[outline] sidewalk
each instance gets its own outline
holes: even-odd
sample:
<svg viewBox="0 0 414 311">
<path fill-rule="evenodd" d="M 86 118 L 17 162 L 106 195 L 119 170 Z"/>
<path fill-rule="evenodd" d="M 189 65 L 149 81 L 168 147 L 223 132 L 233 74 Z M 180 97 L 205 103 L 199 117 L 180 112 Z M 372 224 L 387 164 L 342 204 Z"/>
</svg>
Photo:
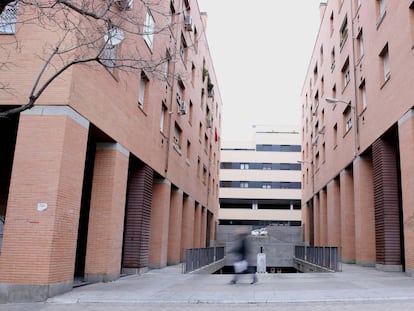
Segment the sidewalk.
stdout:
<svg viewBox="0 0 414 311">
<path fill-rule="evenodd" d="M 99 283 L 73 289 L 71 292 L 51 298 L 45 303 L 37 304 L 38 309 L 34 306 L 28 305 L 21 310 L 75 310 L 76 305 L 78 309 L 97 310 L 193 310 L 196 306 L 198 310 L 231 310 L 248 308 L 248 310 L 269 310 L 277 306 L 277 310 L 347 310 L 346 305 L 351 310 L 414 310 L 414 279 L 402 273 L 376 271 L 372 268 L 343 264 L 343 272 L 329 273 L 259 274 L 259 283 L 250 286 L 251 276 L 242 277 L 239 284 L 229 285 L 232 275 L 201 275 L 181 274 L 181 266 L 168 267 L 158 270 L 152 270 L 145 274 L 130 276 L 108 283 Z M 19 310 L 17 306 L 9 304 L 4 310 Z"/>
</svg>

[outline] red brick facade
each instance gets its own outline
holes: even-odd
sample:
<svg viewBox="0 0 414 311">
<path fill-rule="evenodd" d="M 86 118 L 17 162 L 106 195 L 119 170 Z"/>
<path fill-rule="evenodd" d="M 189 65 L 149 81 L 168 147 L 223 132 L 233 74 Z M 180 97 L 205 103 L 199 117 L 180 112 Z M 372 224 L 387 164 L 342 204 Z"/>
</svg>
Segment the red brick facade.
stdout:
<svg viewBox="0 0 414 311">
<path fill-rule="evenodd" d="M 0 215 L 5 215 L 4 235 L 0 252 L 0 286 L 5 289 L 0 292 L 0 301 L 43 300 L 56 294 L 70 290 L 78 278 L 91 282 L 117 279 L 121 273 L 135 273 L 182 262 L 185 248 L 206 247 L 215 237 L 215 229 L 217 224 L 221 118 L 222 105 L 219 90 L 207 44 L 202 17 L 196 0 L 163 0 L 153 14 L 157 25 L 174 8 L 176 24 L 155 35 L 153 50 L 149 49 L 143 38 L 137 38 L 135 43 L 119 47 L 124 52 L 130 49 L 138 49 L 143 58 L 165 54 L 167 49 L 179 51 L 181 40 L 185 40 L 188 47 L 185 59 L 179 57 L 170 64 L 175 73 L 175 80 L 158 78 L 143 70 L 135 74 L 116 69 L 112 73 L 104 68 L 75 65 L 51 84 L 32 109 L 25 111 L 10 124 L 17 128 L 17 135 L 13 134 L 8 122 L 0 118 L 0 127 L 9 133 L 0 140 L 0 149 L 9 151 L 2 158 L 0 174 Z M 15 92 L 0 92 L 0 111 L 25 103 L 29 92 L 42 65 L 41 59 L 37 56 L 53 36 L 32 24 L 18 24 L 16 34 L 12 36 L 0 35 L 0 45 L 9 41 L 11 36 L 25 47 L 10 54 L 9 62 L 17 65 L 7 72 Z M 142 108 L 138 106 L 141 77 L 145 73 L 148 79 Z M 188 108 L 187 112 L 180 112 L 177 101 L 178 87 Z M 133 10 L 144 17 L 147 11 L 136 1 Z M 184 15 L 191 15 L 191 29 L 184 20 Z M 214 87 L 214 94 L 208 94 L 208 80 Z M 20 10 L 19 18 L 23 18 L 23 13 L 30 15 L 30 10 Z M 187 14 L 178 14 L 185 6 Z"/>
<path fill-rule="evenodd" d="M 412 157 L 414 142 L 413 121 L 414 73 L 411 69 L 414 65 L 413 51 L 414 41 L 414 4 L 413 0 L 395 1 L 387 0 L 371 1 L 345 0 L 337 1 L 331 0 L 321 6 L 321 24 L 302 91 L 302 156 L 305 164 L 302 169 L 303 184 L 302 207 L 306 243 L 319 246 L 340 246 L 342 261 L 375 267 L 384 270 L 401 270 L 410 275 L 414 274 L 414 249 L 411 241 L 413 237 L 413 172 Z M 327 217 L 325 216 L 324 201 L 325 191 L 327 198 Z"/>
</svg>

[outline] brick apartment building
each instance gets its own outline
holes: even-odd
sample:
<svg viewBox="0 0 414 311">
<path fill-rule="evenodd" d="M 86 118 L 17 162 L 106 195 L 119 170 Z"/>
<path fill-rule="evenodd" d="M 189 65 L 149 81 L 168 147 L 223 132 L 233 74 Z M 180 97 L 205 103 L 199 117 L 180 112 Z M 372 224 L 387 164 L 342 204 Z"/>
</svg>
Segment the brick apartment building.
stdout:
<svg viewBox="0 0 414 311">
<path fill-rule="evenodd" d="M 78 65 L 72 66 L 50 85 L 32 108 L 9 118 L 0 118 L 0 217 L 4 224 L 0 255 L 0 301 L 44 300 L 48 297 L 71 290 L 75 280 L 79 278 L 88 282 L 116 280 L 123 273 L 135 273 L 182 262 L 184 248 L 207 247 L 215 239 L 218 208 L 221 114 L 222 103 L 205 35 L 206 15 L 200 13 L 197 0 L 162 0 L 150 11 L 137 1 L 128 9 L 142 19 L 142 27 L 164 30 L 153 33 L 144 32 L 132 44 L 123 46 L 130 34 L 125 32 L 125 41 L 119 45 L 117 53 L 126 53 L 130 48 L 141 54 L 144 59 L 171 52 L 171 57 L 165 66 L 165 78 L 159 78 L 143 69 L 137 74 L 115 68 Z M 30 6 L 20 4 L 17 9 L 10 9 L 0 17 L 0 41 L 2 57 L 8 54 L 7 67 L 2 65 L 1 82 L 9 82 L 12 89 L 0 90 L 0 112 L 25 104 L 36 77 L 46 58 L 44 50 L 60 32 L 50 32 L 36 24 L 37 18 L 30 23 L 19 23 L 37 15 Z M 4 26 L 5 14 L 17 20 L 16 24 Z M 111 9 L 118 14 L 124 14 L 114 3 Z"/>
<path fill-rule="evenodd" d="M 342 261 L 361 265 L 374 266 L 378 269 L 404 271 L 409 275 L 414 275 L 414 195 L 413 189 L 414 163 L 414 112 L 413 108 L 414 88 L 414 0 L 374 0 L 370 1 L 352 0 L 330 0 L 321 5 L 321 22 L 302 92 L 303 127 L 302 132 L 303 182 L 302 209 L 306 243 L 318 246 L 340 246 L 342 254 Z"/>
<path fill-rule="evenodd" d="M 299 226 L 301 222 L 301 164 L 299 164 L 301 148 L 300 133 L 293 131 L 257 130 L 252 140 L 222 142 L 220 177 L 220 198 L 219 225 L 247 225 L 258 228 L 273 224 Z"/>
</svg>

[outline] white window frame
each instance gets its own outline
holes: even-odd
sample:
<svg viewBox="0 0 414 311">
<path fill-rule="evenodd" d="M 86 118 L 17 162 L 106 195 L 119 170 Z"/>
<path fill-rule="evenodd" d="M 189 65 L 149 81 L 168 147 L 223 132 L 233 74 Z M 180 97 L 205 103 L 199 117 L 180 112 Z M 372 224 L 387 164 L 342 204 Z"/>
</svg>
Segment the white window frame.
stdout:
<svg viewBox="0 0 414 311">
<path fill-rule="evenodd" d="M 240 188 L 249 188 L 249 186 L 248 182 L 240 182 Z"/>
<path fill-rule="evenodd" d="M 18 1 L 17 1 L 10 3 L 6 6 L 4 10 L 0 16 L 0 34 L 15 34 L 16 32 L 17 15 L 18 11 Z"/>
<path fill-rule="evenodd" d="M 362 106 L 362 110 L 364 110 L 366 109 L 368 104 L 367 102 L 367 98 L 366 87 L 365 82 L 363 82 L 360 87 Z"/>
<path fill-rule="evenodd" d="M 349 33 L 348 24 L 348 19 L 346 15 L 341 26 L 340 31 L 340 47 L 342 48 L 346 41 L 348 37 L 348 31 Z"/>
<path fill-rule="evenodd" d="M 384 54 L 383 58 L 384 74 L 384 79 L 385 81 L 389 79 L 390 75 L 390 64 L 389 53 L 388 51 Z"/>
<path fill-rule="evenodd" d="M 240 163 L 240 169 L 243 170 L 248 170 L 249 168 L 249 164 L 247 163 Z"/>
<path fill-rule="evenodd" d="M 265 182 L 262 184 L 262 188 L 265 189 L 271 189 L 272 188 L 271 183 L 267 182 Z"/>
<path fill-rule="evenodd" d="M 154 19 L 150 11 L 148 9 L 147 11 L 143 31 L 143 36 L 145 41 L 149 47 L 150 48 L 152 49 L 153 47 L 154 39 L 155 23 Z"/>
<path fill-rule="evenodd" d="M 141 74 L 139 90 L 138 99 L 138 106 L 142 109 L 144 108 L 145 100 L 145 96 L 146 90 L 149 80 L 143 72 Z"/>
<path fill-rule="evenodd" d="M 380 54 L 381 59 L 383 67 L 384 82 L 388 81 L 390 77 L 390 61 L 389 52 L 388 43 L 387 43 L 382 50 Z"/>
<path fill-rule="evenodd" d="M 384 17 L 386 10 L 386 1 L 384 0 L 379 0 L 379 16 L 380 18 Z"/>
<path fill-rule="evenodd" d="M 352 109 L 348 109 L 348 110 L 345 114 L 345 133 L 348 133 L 351 129 L 353 124 L 352 123 Z"/>
<path fill-rule="evenodd" d="M 357 38 L 359 46 L 359 59 L 361 59 L 364 55 L 364 47 L 363 32 L 361 31 Z"/>
</svg>

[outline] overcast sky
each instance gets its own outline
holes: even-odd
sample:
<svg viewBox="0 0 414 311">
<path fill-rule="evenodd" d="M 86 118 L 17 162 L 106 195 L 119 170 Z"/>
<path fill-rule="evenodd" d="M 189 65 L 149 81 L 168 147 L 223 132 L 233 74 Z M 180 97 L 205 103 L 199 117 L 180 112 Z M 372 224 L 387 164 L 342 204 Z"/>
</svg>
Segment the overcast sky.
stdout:
<svg viewBox="0 0 414 311">
<path fill-rule="evenodd" d="M 207 37 L 223 102 L 222 131 L 222 140 L 226 141 L 251 139 L 254 125 L 276 125 L 280 128 L 289 130 L 294 129 L 300 130 L 301 114 L 300 94 L 320 24 L 319 6 L 320 0 L 198 0 L 200 11 L 208 14 Z"/>
</svg>

